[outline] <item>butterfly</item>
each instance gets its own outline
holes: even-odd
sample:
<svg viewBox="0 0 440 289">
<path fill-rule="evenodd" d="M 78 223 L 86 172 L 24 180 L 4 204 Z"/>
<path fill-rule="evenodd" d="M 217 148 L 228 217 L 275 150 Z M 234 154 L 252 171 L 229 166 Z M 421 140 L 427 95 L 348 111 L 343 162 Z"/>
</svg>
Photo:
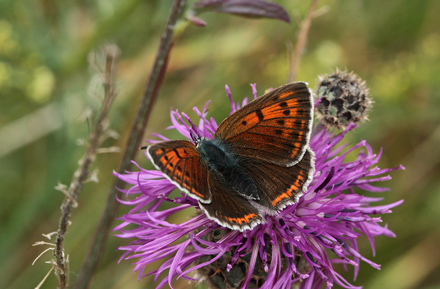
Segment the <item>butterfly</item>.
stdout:
<svg viewBox="0 0 440 289">
<path fill-rule="evenodd" d="M 213 139 L 199 137 L 194 139 L 194 143 L 186 140 L 172 140 L 149 145 L 147 149 L 147 155 L 154 165 L 175 185 L 189 196 L 197 200 L 201 210 L 205 212 L 208 218 L 227 228 L 242 231 L 252 229 L 257 225 L 265 222 L 265 215 L 274 215 L 288 205 L 296 203 L 305 191 L 312 178 L 314 171 L 314 154 L 309 147 L 309 143 L 313 118 L 313 95 L 304 82 L 295 82 L 278 87 L 255 99 L 233 113 L 220 124 Z"/>
</svg>

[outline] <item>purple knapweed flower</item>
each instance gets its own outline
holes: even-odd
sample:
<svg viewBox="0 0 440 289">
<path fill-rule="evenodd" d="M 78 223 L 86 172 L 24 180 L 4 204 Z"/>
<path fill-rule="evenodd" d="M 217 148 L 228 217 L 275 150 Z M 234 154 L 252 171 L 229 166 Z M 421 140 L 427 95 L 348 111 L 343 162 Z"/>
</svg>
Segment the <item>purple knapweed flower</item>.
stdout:
<svg viewBox="0 0 440 289">
<path fill-rule="evenodd" d="M 254 229 L 242 232 L 221 227 L 198 209 L 198 201 L 182 193 L 176 197 L 169 197 L 175 186 L 158 170 L 147 170 L 139 167 L 139 171 L 115 175 L 131 185 L 129 189 L 124 191 L 127 199 L 118 201 L 132 208 L 129 213 L 120 218 L 123 222 L 116 227 L 118 237 L 134 239 L 130 244 L 119 248 L 125 252 L 120 259 L 136 259 L 134 271 L 138 272 L 139 278 L 153 274 L 157 282 L 161 273 L 166 274 L 156 287 L 161 288 L 168 283 L 171 288 L 172 279 L 183 278 L 189 280 L 206 279 L 216 288 L 215 276 L 229 288 L 290 288 L 294 285 L 300 288 L 320 288 L 324 285 L 329 288 L 336 284 L 344 288 L 361 288 L 352 285 L 333 269 L 333 264 L 354 265 L 354 279 L 357 275 L 360 262 L 365 262 L 379 270 L 379 265 L 367 259 L 358 252 L 357 238 L 364 235 L 368 238 L 374 253 L 374 237 L 381 235 L 396 237 L 386 226 L 380 226 L 381 214 L 390 213 L 392 208 L 402 203 L 402 200 L 388 205 L 373 206 L 383 198 L 364 196 L 364 192 L 380 193 L 388 189 L 371 184 L 391 179 L 388 172 L 405 168 L 381 169 L 376 166 L 382 154 L 375 154 L 366 140 L 350 147 L 346 144 L 341 145 L 346 134 L 357 126 L 351 123 L 339 134 L 330 132 L 320 125 L 316 125 L 311 136 L 310 145 L 316 156 L 314 177 L 307 190 L 297 203 L 288 206 L 276 216 L 266 216 L 266 223 L 257 225 Z M 212 138 L 218 126 L 215 120 L 206 118 L 206 105 L 203 112 L 193 108 L 200 118 L 197 127 L 184 112 L 171 111 L 172 126 L 168 129 L 175 129 L 188 139 L 193 135 Z M 197 209 L 198 214 L 192 218 L 177 224 L 167 221 L 168 217 L 189 208 Z M 164 262 L 155 271 L 145 272 L 145 266 L 160 260 Z M 233 102 L 228 88 L 227 88 L 233 112 L 240 107 Z M 254 99 L 257 95 L 254 85 Z M 241 104 L 246 105 L 246 98 Z"/>
</svg>

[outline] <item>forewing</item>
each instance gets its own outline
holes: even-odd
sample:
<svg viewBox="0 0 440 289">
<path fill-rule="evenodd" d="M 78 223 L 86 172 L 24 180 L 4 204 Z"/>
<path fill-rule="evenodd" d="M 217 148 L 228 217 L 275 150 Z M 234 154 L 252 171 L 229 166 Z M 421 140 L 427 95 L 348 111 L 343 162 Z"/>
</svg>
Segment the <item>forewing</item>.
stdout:
<svg viewBox="0 0 440 289">
<path fill-rule="evenodd" d="M 259 214 L 258 209 L 251 205 L 251 203 L 246 199 L 242 197 L 232 190 L 223 182 L 213 177 L 209 177 L 208 180 L 211 196 L 211 203 L 207 204 L 199 202 L 200 208 L 207 214 L 208 218 L 215 221 L 222 226 L 235 230 L 243 231 L 249 229 L 250 229 L 263 222 L 263 218 Z"/>
<path fill-rule="evenodd" d="M 278 211 L 290 204 L 296 203 L 306 190 L 313 177 L 314 171 L 314 153 L 309 149 L 308 149 L 299 163 L 291 167 L 280 166 L 259 160 L 251 159 L 244 161 L 243 166 L 252 176 L 257 187 L 260 198 L 258 202 L 259 204 L 272 210 Z"/>
<path fill-rule="evenodd" d="M 313 98 L 305 83 L 301 82 L 295 82 L 277 88 L 252 101 L 225 119 L 220 125 L 215 136 L 225 142 L 237 155 L 253 157 L 260 159 L 276 164 L 286 166 L 291 166 L 300 161 L 308 145 L 310 137 L 313 118 Z"/>
<path fill-rule="evenodd" d="M 157 169 L 161 170 L 168 179 L 180 189 L 190 196 L 204 203 L 208 203 L 211 201 L 211 197 L 208 186 L 207 177 L 207 169 L 200 161 L 200 157 L 196 148 L 191 142 L 183 140 L 179 140 L 175 141 L 166 141 L 148 146 L 147 150 L 148 156 Z"/>
</svg>

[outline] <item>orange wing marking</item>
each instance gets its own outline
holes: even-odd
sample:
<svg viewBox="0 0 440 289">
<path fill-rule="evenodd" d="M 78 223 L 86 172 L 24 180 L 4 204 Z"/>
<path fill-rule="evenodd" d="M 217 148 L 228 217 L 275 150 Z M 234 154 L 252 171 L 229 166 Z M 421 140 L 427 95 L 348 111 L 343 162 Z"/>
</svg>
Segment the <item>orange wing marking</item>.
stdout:
<svg viewBox="0 0 440 289">
<path fill-rule="evenodd" d="M 279 95 L 279 99 L 287 98 L 288 97 L 294 94 L 294 91 L 286 91 L 288 92 L 284 92 Z"/>
<path fill-rule="evenodd" d="M 304 179 L 302 170 L 300 174 L 295 182 L 286 192 L 279 196 L 274 200 L 273 199 L 272 204 L 275 208 L 279 202 L 285 199 L 291 198 L 292 196 L 292 192 L 297 191 L 301 186 L 300 181 L 302 181 Z"/>
<path fill-rule="evenodd" d="M 225 217 L 225 219 L 232 223 L 236 223 L 241 225 L 243 223 L 250 223 L 250 222 L 253 218 L 257 217 L 257 215 L 252 213 L 247 215 L 246 215 L 242 218 L 235 218 Z"/>
</svg>

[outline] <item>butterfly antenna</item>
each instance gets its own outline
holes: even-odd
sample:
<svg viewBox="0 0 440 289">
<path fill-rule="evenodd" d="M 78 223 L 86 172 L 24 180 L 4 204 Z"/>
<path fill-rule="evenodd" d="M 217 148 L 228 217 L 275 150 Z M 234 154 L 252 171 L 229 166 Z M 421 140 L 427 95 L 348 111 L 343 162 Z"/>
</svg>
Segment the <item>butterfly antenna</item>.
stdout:
<svg viewBox="0 0 440 289">
<path fill-rule="evenodd" d="M 202 115 L 203 116 L 202 120 L 203 128 L 202 134 L 203 132 L 203 137 L 205 137 L 206 133 L 205 135 L 206 130 L 205 132 L 206 128 L 206 115 L 205 110 Z"/>
<path fill-rule="evenodd" d="M 140 150 L 144 150 L 148 148 L 148 146 L 143 146 L 138 149 Z"/>
<path fill-rule="evenodd" d="M 206 134 L 210 134 L 210 132 L 208 128 L 207 128 L 209 121 L 208 119 L 207 121 L 208 109 L 208 105 L 210 102 L 211 101 L 206 102 L 206 103 L 204 107 L 201 115 L 203 119 L 202 121 L 203 127 L 203 138 L 207 137 L 206 136 Z"/>
<path fill-rule="evenodd" d="M 191 132 L 190 131 L 191 140 L 192 138 L 193 142 L 197 144 L 197 143 L 199 139 L 199 138 L 195 133 Z"/>
</svg>

